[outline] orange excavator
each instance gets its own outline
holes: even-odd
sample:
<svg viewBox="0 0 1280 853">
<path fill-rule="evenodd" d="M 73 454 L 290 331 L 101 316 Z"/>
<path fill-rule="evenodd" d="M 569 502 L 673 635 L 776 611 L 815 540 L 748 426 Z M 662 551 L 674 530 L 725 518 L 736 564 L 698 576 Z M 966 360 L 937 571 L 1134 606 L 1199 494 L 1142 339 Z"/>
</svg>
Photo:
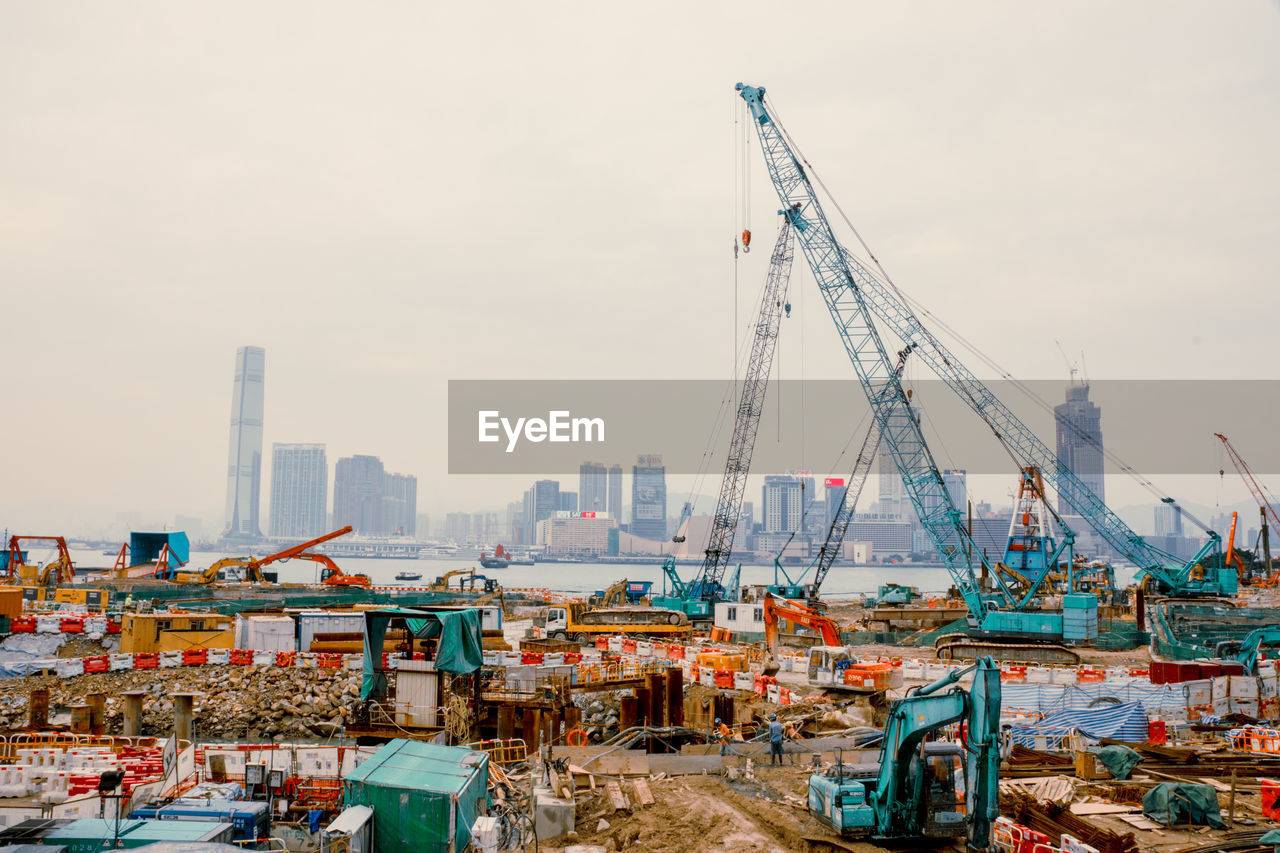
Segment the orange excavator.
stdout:
<svg viewBox="0 0 1280 853">
<path fill-rule="evenodd" d="M 55 543 L 58 554 L 57 558 L 47 563 L 40 571 L 38 577 L 27 579 L 34 580 L 43 585 L 53 582 L 60 583 L 69 583 L 74 579 L 75 573 L 65 538 L 60 536 L 24 536 L 14 535 L 9 539 L 7 568 L 9 579 L 20 578 L 23 573 L 20 569 L 27 568 L 29 576 L 35 568 L 24 561 L 21 543 L 25 541 L 47 541 Z"/>
<path fill-rule="evenodd" d="M 174 579 L 178 582 L 201 583 L 213 583 L 217 578 L 219 571 L 226 568 L 242 569 L 249 580 L 259 583 L 266 582 L 261 569 L 265 566 L 278 561 L 300 559 L 321 564 L 321 582 L 328 585 L 366 588 L 370 586 L 370 579 L 364 575 L 344 573 L 333 560 L 326 555 L 307 550 L 317 545 L 352 532 L 353 528 L 349 525 L 308 541 L 260 558 L 244 557 L 227 558 L 217 561 L 202 573 L 177 573 Z"/>
<path fill-rule="evenodd" d="M 769 655 L 765 663 L 764 671 L 765 675 L 775 675 L 779 668 L 776 662 L 778 646 L 779 620 L 785 619 L 816 631 L 820 634 L 824 646 L 841 646 L 839 627 L 835 621 L 800 603 L 784 598 L 775 599 L 772 593 L 766 593 L 763 599 L 763 615 L 766 645 Z"/>
</svg>

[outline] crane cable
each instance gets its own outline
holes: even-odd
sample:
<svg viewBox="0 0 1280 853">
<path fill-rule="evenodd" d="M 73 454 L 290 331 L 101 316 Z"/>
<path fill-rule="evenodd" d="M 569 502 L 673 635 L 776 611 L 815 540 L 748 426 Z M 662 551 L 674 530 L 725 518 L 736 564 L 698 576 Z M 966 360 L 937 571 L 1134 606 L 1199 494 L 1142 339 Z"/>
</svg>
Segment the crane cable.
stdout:
<svg viewBox="0 0 1280 853">
<path fill-rule="evenodd" d="M 789 135 L 775 106 L 770 101 L 770 111 L 777 127 L 808 172 L 830 201 L 882 276 L 884 283 L 915 313 L 929 318 L 978 359 L 998 374 L 998 378 L 1009 382 L 1042 409 L 1056 416 L 1053 405 L 1041 397 L 1023 381 L 1016 378 L 974 344 L 915 299 L 901 291 L 882 265 L 836 199 L 825 185 L 820 176 Z M 1177 504 L 1175 500 L 1111 450 L 1099 447 L 1104 457 L 1164 503 Z M 993 433 L 1016 467 L 1022 468 L 1022 463 L 1004 438 L 993 429 Z M 1063 422 L 1065 426 L 1077 436 L 1089 443 L 1094 443 L 1077 425 Z M 1183 515 L 1207 532 L 1211 532 L 1209 527 L 1183 509 Z M 969 398 L 971 407 L 979 408 L 977 401 L 967 387 L 961 387 L 960 392 Z M 933 334 L 921 324 L 921 328 L 928 334 Z"/>
</svg>

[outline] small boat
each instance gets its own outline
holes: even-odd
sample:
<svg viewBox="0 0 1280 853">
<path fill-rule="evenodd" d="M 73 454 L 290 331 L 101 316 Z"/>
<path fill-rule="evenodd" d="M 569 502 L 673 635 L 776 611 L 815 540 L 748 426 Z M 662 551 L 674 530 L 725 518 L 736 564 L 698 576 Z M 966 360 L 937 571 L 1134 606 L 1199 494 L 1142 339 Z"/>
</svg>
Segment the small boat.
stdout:
<svg viewBox="0 0 1280 853">
<path fill-rule="evenodd" d="M 394 576 L 397 581 L 414 581 L 422 579 L 422 574 L 417 572 L 401 571 Z"/>
</svg>

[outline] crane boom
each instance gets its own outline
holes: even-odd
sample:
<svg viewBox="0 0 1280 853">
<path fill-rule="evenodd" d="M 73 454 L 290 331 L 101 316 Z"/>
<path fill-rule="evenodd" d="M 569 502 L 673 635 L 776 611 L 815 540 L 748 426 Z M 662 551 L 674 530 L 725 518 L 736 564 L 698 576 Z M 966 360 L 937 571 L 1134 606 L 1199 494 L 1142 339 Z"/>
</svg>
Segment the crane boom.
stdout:
<svg viewBox="0 0 1280 853">
<path fill-rule="evenodd" d="M 1252 473 L 1246 463 L 1225 435 L 1216 432 L 1214 436 L 1220 440 L 1233 464 L 1259 507 L 1263 509 L 1265 514 L 1270 516 L 1273 525 L 1280 529 L 1280 518 L 1277 514 L 1265 490 Z"/>
<path fill-rule="evenodd" d="M 791 222 L 870 406 L 884 443 L 901 474 L 905 490 L 919 518 L 966 603 L 972 625 L 980 624 L 986 609 L 973 568 L 966 559 L 967 554 L 981 555 L 981 550 L 974 547 L 942 478 L 884 342 L 872 321 L 869 308 L 807 174 L 780 126 L 764 106 L 764 88 L 738 84 L 737 88 L 751 112 L 769 173 L 787 218 Z"/>
<path fill-rule="evenodd" d="M 780 321 L 784 308 L 794 254 L 791 225 L 784 218 L 775 244 L 754 330 L 751 351 L 742 387 L 720 492 L 704 561 L 699 573 L 704 596 L 718 596 L 721 580 L 729 562 L 736 526 L 740 517 L 743 497 L 775 352 Z"/>
</svg>

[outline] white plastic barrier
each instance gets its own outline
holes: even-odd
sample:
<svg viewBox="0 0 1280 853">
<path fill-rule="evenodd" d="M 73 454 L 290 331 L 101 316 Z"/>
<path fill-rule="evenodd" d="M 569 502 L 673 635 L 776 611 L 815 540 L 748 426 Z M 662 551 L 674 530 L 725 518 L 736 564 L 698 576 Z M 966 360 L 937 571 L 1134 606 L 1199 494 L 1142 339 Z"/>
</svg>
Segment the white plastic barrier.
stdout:
<svg viewBox="0 0 1280 853">
<path fill-rule="evenodd" d="M 159 665 L 162 668 L 175 667 L 181 666 L 183 661 L 183 653 L 180 651 L 163 651 L 159 653 Z"/>
<path fill-rule="evenodd" d="M 739 690 L 754 691 L 754 678 L 752 674 L 748 672 L 734 672 L 734 689 Z"/>
<path fill-rule="evenodd" d="M 948 674 L 949 668 L 946 663 L 939 661 L 926 661 L 923 665 L 922 677 L 926 680 L 932 681 L 942 677 Z"/>
<path fill-rule="evenodd" d="M 206 657 L 207 663 L 211 665 L 216 664 L 230 664 L 230 649 L 208 649 Z"/>
<path fill-rule="evenodd" d="M 705 686 L 711 687 L 715 687 L 715 671 L 708 667 L 701 667 L 699 673 L 699 683 Z"/>
<path fill-rule="evenodd" d="M 778 703 L 780 696 L 779 687 L 775 684 L 770 684 L 766 689 L 766 699 L 772 703 Z"/>
<path fill-rule="evenodd" d="M 482 654 L 483 664 L 487 666 L 496 666 L 500 665 L 500 653 L 495 650 L 484 650 Z"/>
<path fill-rule="evenodd" d="M 636 655 L 639 657 L 651 657 L 653 654 L 653 643 L 648 641 L 638 641 L 636 645 Z"/>
<path fill-rule="evenodd" d="M 1060 848 L 1063 853 L 1099 853 L 1097 848 L 1082 842 L 1070 835 L 1062 833 L 1060 841 Z"/>
<path fill-rule="evenodd" d="M 295 666 L 301 668 L 316 668 L 318 655 L 313 652 L 298 652 L 295 662 Z"/>
<path fill-rule="evenodd" d="M 253 655 L 253 665 L 258 666 L 271 666 L 275 665 L 276 659 L 276 653 L 269 651 L 255 651 Z"/>
<path fill-rule="evenodd" d="M 344 656 L 344 668 L 351 670 L 360 670 L 363 666 L 363 656 L 360 654 L 350 654 Z"/>
<path fill-rule="evenodd" d="M 1038 666 L 1028 666 L 1026 676 L 1026 682 L 1032 684 L 1045 684 L 1050 683 L 1051 675 L 1051 671 L 1048 667 Z"/>
<path fill-rule="evenodd" d="M 543 657 L 543 664 L 549 666 L 559 666 L 564 665 L 564 652 L 557 652 L 555 653 L 545 653 Z"/>
<path fill-rule="evenodd" d="M 607 646 L 609 652 L 621 653 L 622 651 L 623 638 L 620 636 L 608 637 Z"/>
<path fill-rule="evenodd" d="M 57 616 L 45 615 L 37 616 L 36 623 L 36 627 L 37 633 L 61 633 L 61 618 Z"/>
<path fill-rule="evenodd" d="M 1079 678 L 1076 669 L 1054 668 L 1049 670 L 1049 683 L 1056 684 L 1074 684 L 1078 682 Z"/>
<path fill-rule="evenodd" d="M 130 653 L 112 653 L 109 659 L 109 668 L 111 671 L 132 670 L 134 663 L 134 655 Z"/>
<path fill-rule="evenodd" d="M 916 659 L 905 659 L 902 664 L 903 677 L 906 679 L 919 680 L 923 678 L 924 666 L 920 660 Z"/>
<path fill-rule="evenodd" d="M 99 616 L 89 617 L 84 620 L 84 633 L 96 633 L 105 634 L 107 630 L 107 618 Z"/>
<path fill-rule="evenodd" d="M 83 660 L 79 658 L 59 659 L 56 667 L 57 675 L 61 678 L 68 678 L 84 674 Z"/>
</svg>

